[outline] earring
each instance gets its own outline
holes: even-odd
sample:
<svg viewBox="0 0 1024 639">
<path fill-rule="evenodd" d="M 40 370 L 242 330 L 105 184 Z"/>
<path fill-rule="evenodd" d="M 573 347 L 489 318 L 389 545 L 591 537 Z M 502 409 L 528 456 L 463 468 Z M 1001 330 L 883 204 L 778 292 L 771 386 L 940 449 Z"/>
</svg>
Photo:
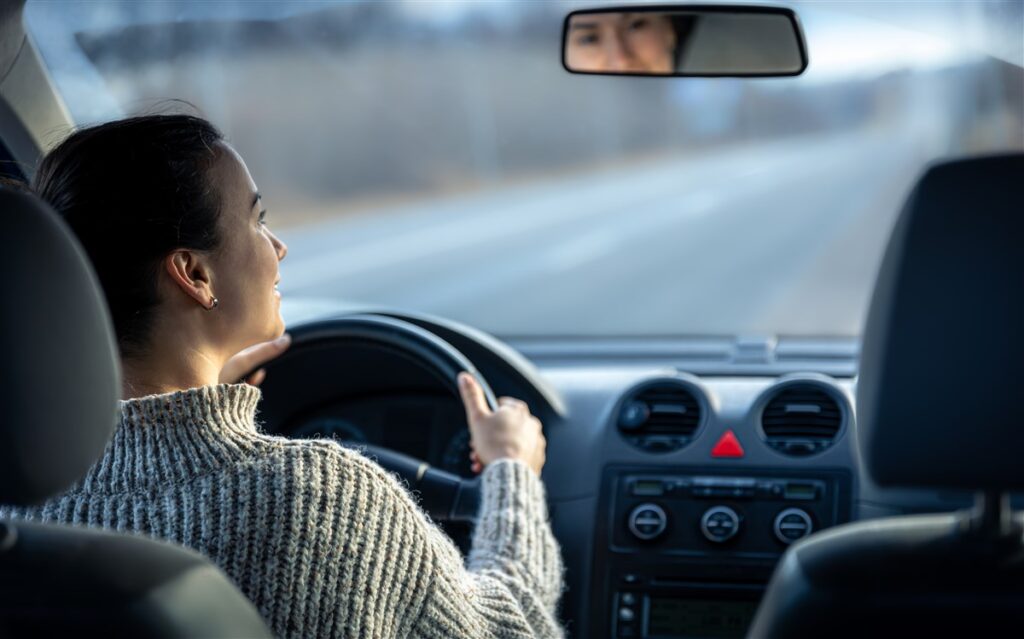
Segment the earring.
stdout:
<svg viewBox="0 0 1024 639">
<path fill-rule="evenodd" d="M 212 299 L 211 304 L 206 310 L 210 311 L 218 307 L 219 303 L 219 300 L 215 297 L 213 298 Z"/>
</svg>

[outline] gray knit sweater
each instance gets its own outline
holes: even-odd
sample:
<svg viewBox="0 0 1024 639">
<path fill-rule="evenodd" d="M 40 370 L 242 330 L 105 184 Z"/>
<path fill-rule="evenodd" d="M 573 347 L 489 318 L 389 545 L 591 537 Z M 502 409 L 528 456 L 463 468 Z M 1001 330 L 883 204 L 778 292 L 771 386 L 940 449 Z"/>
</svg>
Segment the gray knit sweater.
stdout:
<svg viewBox="0 0 1024 639">
<path fill-rule="evenodd" d="M 256 605 L 276 635 L 283 637 L 555 637 L 563 634 L 554 614 L 562 587 L 562 562 L 548 522 L 543 484 L 525 464 L 508 460 L 493 462 L 482 473 L 483 499 L 470 554 L 465 561 L 446 535 L 429 521 L 397 478 L 360 454 L 327 440 L 292 440 L 259 434 L 254 418 L 261 391 L 249 385 L 219 385 L 121 402 L 122 420 L 102 459 L 67 493 L 32 509 L 0 507 L 0 516 L 97 526 L 152 535 L 194 548 L 218 564 Z"/>
</svg>

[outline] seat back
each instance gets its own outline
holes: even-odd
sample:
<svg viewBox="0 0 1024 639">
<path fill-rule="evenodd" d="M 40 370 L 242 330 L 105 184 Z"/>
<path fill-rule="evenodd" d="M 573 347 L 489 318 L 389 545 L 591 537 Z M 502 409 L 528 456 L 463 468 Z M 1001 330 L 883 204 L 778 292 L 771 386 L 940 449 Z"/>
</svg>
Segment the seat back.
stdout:
<svg viewBox="0 0 1024 639">
<path fill-rule="evenodd" d="M 0 254 L 0 272 L 4 272 L 7 298 L 0 310 L 0 352 L 4 352 L 4 366 L 0 367 L 0 404 L 4 412 L 0 425 L 0 505 L 34 504 L 70 487 L 97 460 L 113 433 L 120 387 L 118 357 L 111 324 L 99 286 L 83 252 L 60 219 L 46 205 L 27 193 L 0 188 L 0 209 L 6 242 Z M 175 637 L 224 636 L 270 637 L 270 633 L 253 607 L 219 570 L 202 557 L 177 546 L 140 537 L 80 528 L 0 519 L 0 636 L 128 636 Z"/>
<path fill-rule="evenodd" d="M 1006 628 L 1020 628 L 1024 621 L 1024 558 L 1020 538 L 993 543 L 990 539 L 974 537 L 968 527 L 969 518 L 957 513 L 886 518 L 843 525 L 817 533 L 789 549 L 776 569 L 747 637 L 762 639 L 860 638 L 869 637 L 960 637 L 1005 636 Z"/>
<path fill-rule="evenodd" d="M 5 549 L 0 552 L 0 636 L 7 637 L 154 637 L 163 638 L 210 637 L 268 637 L 272 636 L 252 604 L 227 579 L 222 572 L 200 555 L 177 546 L 141 537 L 85 528 L 0 520 L 0 531 Z"/>
<path fill-rule="evenodd" d="M 1006 492 L 1024 487 L 1024 430 L 1018 404 L 1022 387 L 1019 366 L 1024 359 L 1024 193 L 1021 189 L 1024 155 L 1015 154 L 950 162 L 933 167 L 918 182 L 896 224 L 877 281 L 864 334 L 857 392 L 859 446 L 868 474 L 881 486 L 964 489 L 980 493 L 975 512 L 900 517 L 854 523 L 817 533 L 790 548 L 778 566 L 752 625 L 751 637 L 982 636 L 1024 626 L 1024 521 L 1010 512 Z"/>
</svg>

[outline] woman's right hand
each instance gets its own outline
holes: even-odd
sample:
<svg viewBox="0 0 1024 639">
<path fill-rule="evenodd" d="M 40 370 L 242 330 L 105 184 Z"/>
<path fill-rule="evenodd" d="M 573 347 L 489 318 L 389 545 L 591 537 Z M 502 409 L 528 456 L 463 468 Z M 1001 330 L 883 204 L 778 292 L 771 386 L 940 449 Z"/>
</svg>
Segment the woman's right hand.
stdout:
<svg viewBox="0 0 1024 639">
<path fill-rule="evenodd" d="M 479 469 L 498 459 L 507 458 L 523 461 L 539 475 L 546 460 L 546 441 L 542 431 L 541 422 L 531 414 L 525 402 L 509 397 L 500 397 L 498 409 L 494 412 L 488 406 L 481 388 L 472 375 L 464 372 L 459 375 L 459 389 L 466 411 L 474 457 L 474 468 Z"/>
</svg>

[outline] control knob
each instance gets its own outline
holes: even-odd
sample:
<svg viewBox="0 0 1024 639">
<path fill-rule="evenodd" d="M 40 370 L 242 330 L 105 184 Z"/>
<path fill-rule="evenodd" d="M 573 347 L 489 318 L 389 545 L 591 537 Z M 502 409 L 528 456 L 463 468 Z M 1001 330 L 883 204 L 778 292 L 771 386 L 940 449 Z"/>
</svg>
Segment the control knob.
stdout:
<svg viewBox="0 0 1024 639">
<path fill-rule="evenodd" d="M 780 512 L 777 516 L 774 523 L 774 533 L 780 542 L 788 545 L 811 534 L 813 527 L 810 515 L 805 511 L 799 508 L 789 508 Z"/>
<path fill-rule="evenodd" d="M 637 400 L 633 400 L 624 405 L 619 417 L 619 425 L 622 430 L 627 431 L 635 431 L 640 429 L 647 421 L 650 416 L 650 409 L 646 403 Z"/>
<path fill-rule="evenodd" d="M 651 503 L 646 503 L 637 506 L 632 510 L 628 518 L 628 527 L 632 534 L 642 540 L 651 540 L 661 535 L 667 527 L 668 519 L 664 510 L 658 505 Z"/>
<path fill-rule="evenodd" d="M 731 508 L 727 506 L 716 506 L 707 510 L 701 518 L 700 525 L 703 535 L 710 541 L 717 543 L 724 543 L 739 533 L 740 521 L 738 514 Z"/>
</svg>

